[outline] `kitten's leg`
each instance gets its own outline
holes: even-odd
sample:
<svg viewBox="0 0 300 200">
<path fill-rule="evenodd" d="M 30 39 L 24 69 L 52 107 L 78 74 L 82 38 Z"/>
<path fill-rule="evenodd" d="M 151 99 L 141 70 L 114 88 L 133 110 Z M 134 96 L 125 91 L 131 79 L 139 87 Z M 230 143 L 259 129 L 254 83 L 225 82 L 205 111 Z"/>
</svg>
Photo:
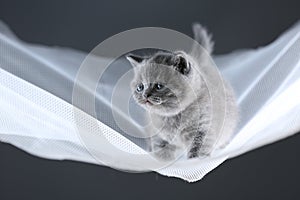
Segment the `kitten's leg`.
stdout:
<svg viewBox="0 0 300 200">
<path fill-rule="evenodd" d="M 192 127 L 187 127 L 189 128 L 185 128 L 181 133 L 181 138 L 184 143 L 186 148 L 187 148 L 187 157 L 189 158 L 193 158 L 206 155 L 206 153 L 203 148 L 203 140 L 205 136 L 205 133 L 200 131 L 196 128 Z"/>
<path fill-rule="evenodd" d="M 217 139 L 214 134 L 210 134 L 210 135 L 202 133 L 203 132 L 197 132 L 199 133 L 195 136 L 193 141 L 189 153 L 188 151 L 188 156 L 189 158 L 202 157 L 206 157 L 210 155 L 213 150 L 215 146 L 216 140 Z"/>
<path fill-rule="evenodd" d="M 201 156 L 205 156 L 206 155 L 202 148 L 203 144 L 203 139 L 204 133 L 198 132 L 196 136 L 194 137 L 192 142 L 191 147 L 188 153 L 188 158 L 192 158 L 199 157 L 201 154 Z"/>
<path fill-rule="evenodd" d="M 188 134 L 189 136 L 190 137 L 185 137 L 186 139 L 186 143 L 187 141 L 189 146 L 190 144 L 190 147 L 188 153 L 188 158 L 205 157 L 209 156 L 212 149 L 212 143 L 207 141 L 207 137 L 205 133 L 197 131 Z"/>
</svg>

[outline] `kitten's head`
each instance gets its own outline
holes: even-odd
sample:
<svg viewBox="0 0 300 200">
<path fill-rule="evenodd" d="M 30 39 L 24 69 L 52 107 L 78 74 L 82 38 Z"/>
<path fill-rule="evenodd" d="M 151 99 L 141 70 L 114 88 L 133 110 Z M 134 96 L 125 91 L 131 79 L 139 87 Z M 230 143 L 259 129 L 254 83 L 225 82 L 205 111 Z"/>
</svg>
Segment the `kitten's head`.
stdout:
<svg viewBox="0 0 300 200">
<path fill-rule="evenodd" d="M 159 52 L 150 57 L 143 57 L 135 55 L 128 55 L 127 58 L 134 68 L 134 78 L 131 83 L 131 87 L 135 101 L 149 111 L 160 115 L 169 116 L 177 114 L 184 109 L 191 102 L 196 98 L 191 87 L 191 82 L 193 73 L 192 64 L 188 59 L 188 55 L 183 52 L 165 53 L 167 52 Z"/>
</svg>

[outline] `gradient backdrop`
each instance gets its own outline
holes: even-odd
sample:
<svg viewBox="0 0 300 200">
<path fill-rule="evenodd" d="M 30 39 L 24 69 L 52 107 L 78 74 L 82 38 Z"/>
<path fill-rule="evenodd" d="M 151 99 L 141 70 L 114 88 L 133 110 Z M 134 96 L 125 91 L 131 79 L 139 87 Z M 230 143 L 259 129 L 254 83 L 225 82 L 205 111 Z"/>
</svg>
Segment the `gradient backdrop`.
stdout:
<svg viewBox="0 0 300 200">
<path fill-rule="evenodd" d="M 163 177 L 154 173 L 138 174 L 130 174 L 99 166 L 69 161 L 51 161 L 34 157 L 8 144 L 0 143 L 0 200 L 25 199 L 35 200 L 70 199 L 160 199 L 199 199 L 264 200 L 299 199 L 300 191 L 300 163 L 299 156 L 300 134 L 290 138 L 251 152 L 247 154 L 226 162 L 197 183 L 189 184 L 179 179 Z M 191 23 L 197 21 L 207 26 L 213 34 L 216 45 L 216 53 L 220 54 L 243 48 L 254 48 L 265 45 L 271 42 L 280 34 L 300 19 L 300 0 L 276 0 L 264 1 L 244 0 L 228 1 L 223 0 L 167 1 L 158 0 L 144 1 L 104 1 L 56 0 L 40 1 L 28 0 L 24 1 L 6 0 L 0 0 L 0 19 L 7 23 L 18 36 L 24 41 L 52 46 L 66 46 L 85 51 L 89 51 L 99 43 L 108 37 L 125 30 L 138 27 L 149 26 L 166 27 L 191 35 Z"/>
</svg>

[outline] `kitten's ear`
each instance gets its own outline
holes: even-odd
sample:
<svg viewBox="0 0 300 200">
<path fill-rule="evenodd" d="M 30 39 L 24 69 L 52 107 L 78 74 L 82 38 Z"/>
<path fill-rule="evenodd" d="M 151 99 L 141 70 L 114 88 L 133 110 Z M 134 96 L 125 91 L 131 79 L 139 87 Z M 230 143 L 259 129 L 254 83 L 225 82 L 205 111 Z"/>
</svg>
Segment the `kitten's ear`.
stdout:
<svg viewBox="0 0 300 200">
<path fill-rule="evenodd" d="M 143 62 L 145 59 L 144 57 L 131 54 L 128 54 L 126 57 L 126 59 L 130 62 L 133 67 L 135 67 L 139 64 Z"/>
<path fill-rule="evenodd" d="M 185 54 L 181 52 L 177 52 L 175 55 L 174 68 L 176 70 L 184 75 L 186 75 L 190 72 L 191 66 L 190 62 L 186 59 Z"/>
</svg>

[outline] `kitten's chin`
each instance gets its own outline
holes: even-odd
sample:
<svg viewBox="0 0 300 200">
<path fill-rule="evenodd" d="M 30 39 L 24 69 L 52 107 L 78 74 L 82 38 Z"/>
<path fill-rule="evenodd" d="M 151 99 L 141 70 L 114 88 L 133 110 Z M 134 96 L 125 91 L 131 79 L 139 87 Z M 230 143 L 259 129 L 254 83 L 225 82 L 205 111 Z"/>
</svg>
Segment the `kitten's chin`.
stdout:
<svg viewBox="0 0 300 200">
<path fill-rule="evenodd" d="M 138 103 L 150 113 L 157 114 L 157 115 L 169 117 L 172 116 L 179 114 L 182 110 L 182 109 L 171 107 L 173 108 L 166 107 L 161 103 L 154 102 L 150 101 L 143 101 Z"/>
<path fill-rule="evenodd" d="M 180 109 L 168 108 L 167 108 L 160 106 L 152 106 L 152 109 L 148 111 L 150 112 L 161 116 L 170 117 L 176 115 L 178 115 L 181 111 Z"/>
</svg>

